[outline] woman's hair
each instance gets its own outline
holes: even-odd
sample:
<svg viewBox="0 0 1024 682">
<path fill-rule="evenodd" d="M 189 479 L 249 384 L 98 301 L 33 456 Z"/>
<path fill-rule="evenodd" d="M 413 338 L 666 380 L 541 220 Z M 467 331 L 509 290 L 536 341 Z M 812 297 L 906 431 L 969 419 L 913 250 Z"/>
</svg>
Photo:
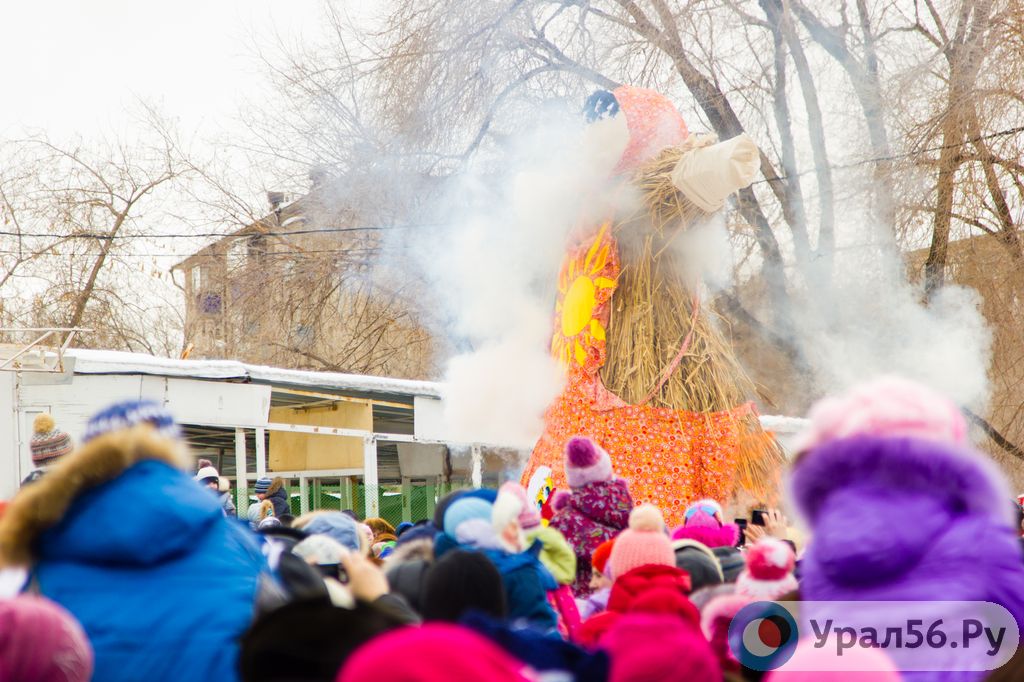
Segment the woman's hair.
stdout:
<svg viewBox="0 0 1024 682">
<path fill-rule="evenodd" d="M 376 517 L 367 519 L 363 522 L 370 527 L 374 535 L 374 541 L 377 541 L 378 536 L 386 534 L 395 535 L 395 529 L 389 522 L 382 518 Z"/>
</svg>

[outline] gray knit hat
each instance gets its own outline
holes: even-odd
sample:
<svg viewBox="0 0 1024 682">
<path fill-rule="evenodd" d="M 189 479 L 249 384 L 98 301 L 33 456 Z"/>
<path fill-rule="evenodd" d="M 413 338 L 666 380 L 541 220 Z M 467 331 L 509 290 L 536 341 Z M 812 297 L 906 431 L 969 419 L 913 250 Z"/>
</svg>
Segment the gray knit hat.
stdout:
<svg viewBox="0 0 1024 682">
<path fill-rule="evenodd" d="M 68 454 L 73 450 L 73 444 L 69 435 L 56 427 L 53 417 L 47 413 L 40 413 L 35 419 L 33 427 L 34 432 L 30 442 L 30 449 L 33 462 L 37 467 L 51 464 L 59 458 Z"/>
</svg>

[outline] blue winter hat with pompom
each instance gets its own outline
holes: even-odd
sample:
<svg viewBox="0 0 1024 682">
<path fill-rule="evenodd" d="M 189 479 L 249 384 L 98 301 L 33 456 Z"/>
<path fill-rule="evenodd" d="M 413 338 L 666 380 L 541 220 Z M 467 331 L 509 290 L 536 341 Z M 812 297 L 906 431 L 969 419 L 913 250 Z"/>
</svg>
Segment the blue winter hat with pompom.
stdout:
<svg viewBox="0 0 1024 682">
<path fill-rule="evenodd" d="M 181 432 L 170 413 L 161 405 L 153 401 L 145 400 L 130 400 L 116 403 L 98 412 L 88 421 L 82 441 L 83 443 L 110 432 L 131 428 L 140 424 L 149 424 L 160 435 L 176 439 L 181 437 Z"/>
</svg>

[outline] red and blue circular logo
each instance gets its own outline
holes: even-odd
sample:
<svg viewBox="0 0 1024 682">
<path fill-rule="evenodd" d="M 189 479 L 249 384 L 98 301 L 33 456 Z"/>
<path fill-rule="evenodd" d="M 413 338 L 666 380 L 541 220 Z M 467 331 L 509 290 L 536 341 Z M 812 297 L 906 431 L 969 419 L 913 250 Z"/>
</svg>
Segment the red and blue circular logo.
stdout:
<svg viewBox="0 0 1024 682">
<path fill-rule="evenodd" d="M 730 625 L 728 635 L 729 646 L 739 662 L 744 666 L 753 670 L 766 671 L 778 668 L 790 659 L 796 647 L 799 633 L 794 617 L 786 608 L 775 602 L 760 601 L 749 604 L 741 609 L 733 619 Z"/>
</svg>

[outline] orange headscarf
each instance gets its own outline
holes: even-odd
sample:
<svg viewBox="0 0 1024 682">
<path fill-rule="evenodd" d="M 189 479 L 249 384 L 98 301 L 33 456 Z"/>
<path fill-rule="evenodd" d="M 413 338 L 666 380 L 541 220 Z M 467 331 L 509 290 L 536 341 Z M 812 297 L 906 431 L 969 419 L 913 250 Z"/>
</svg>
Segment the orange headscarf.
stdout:
<svg viewBox="0 0 1024 682">
<path fill-rule="evenodd" d="M 625 115 L 630 137 L 628 145 L 614 170 L 614 174 L 622 174 L 633 170 L 652 158 L 664 149 L 679 145 L 688 137 L 688 129 L 681 115 L 672 103 L 664 96 L 652 90 L 627 85 L 623 85 L 612 91 L 619 104 L 621 112 Z"/>
</svg>

